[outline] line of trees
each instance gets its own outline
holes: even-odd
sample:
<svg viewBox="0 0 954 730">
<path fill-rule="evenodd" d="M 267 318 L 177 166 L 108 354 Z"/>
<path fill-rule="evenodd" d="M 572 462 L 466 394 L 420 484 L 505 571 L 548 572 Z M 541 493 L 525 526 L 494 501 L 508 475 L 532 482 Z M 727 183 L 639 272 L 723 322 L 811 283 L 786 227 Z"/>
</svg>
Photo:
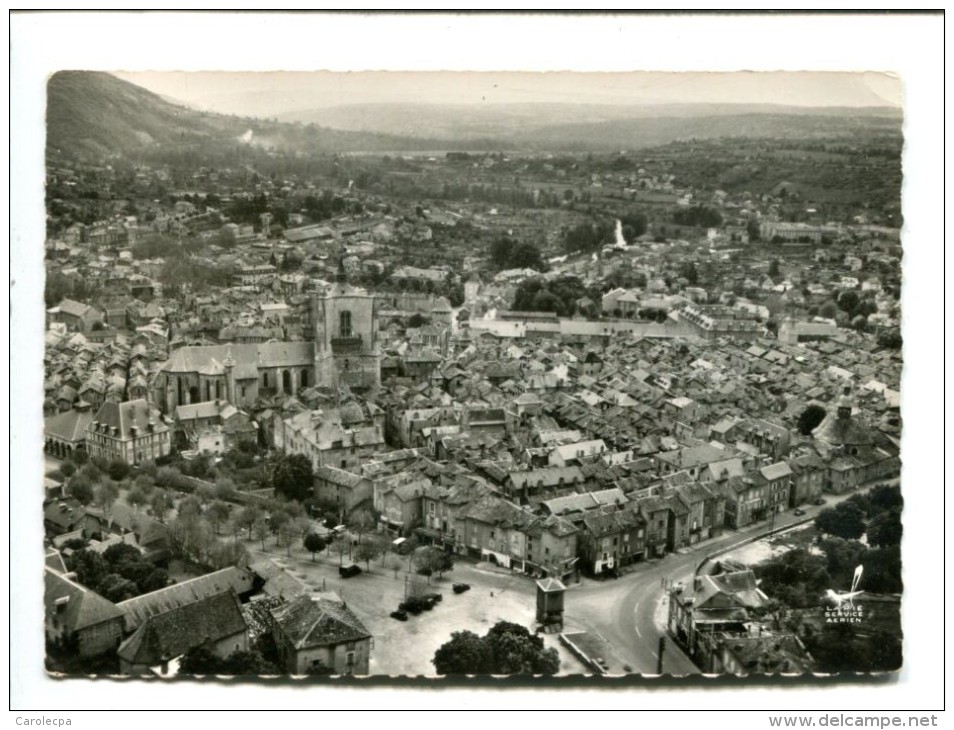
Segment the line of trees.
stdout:
<svg viewBox="0 0 954 730">
<path fill-rule="evenodd" d="M 168 584 L 169 580 L 167 571 L 146 560 L 139 549 L 131 545 L 121 543 L 110 547 L 100 554 L 76 543 L 70 547 L 81 547 L 66 558 L 67 568 L 75 573 L 78 582 L 115 603 L 163 588 Z"/>
<path fill-rule="evenodd" d="M 489 253 L 492 265 L 498 270 L 521 268 L 530 268 L 542 272 L 547 271 L 548 267 L 542 256 L 540 249 L 532 243 L 518 241 L 506 235 L 502 235 L 490 242 Z"/>
<path fill-rule="evenodd" d="M 533 634 L 526 627 L 507 621 L 500 621 L 491 628 L 485 636 L 481 637 L 470 631 L 452 632 L 450 640 L 440 647 L 432 660 L 439 675 L 483 674 L 506 675 L 540 674 L 549 675 L 556 674 L 560 665 L 558 653 L 555 648 L 545 648 L 542 638 Z"/>
</svg>

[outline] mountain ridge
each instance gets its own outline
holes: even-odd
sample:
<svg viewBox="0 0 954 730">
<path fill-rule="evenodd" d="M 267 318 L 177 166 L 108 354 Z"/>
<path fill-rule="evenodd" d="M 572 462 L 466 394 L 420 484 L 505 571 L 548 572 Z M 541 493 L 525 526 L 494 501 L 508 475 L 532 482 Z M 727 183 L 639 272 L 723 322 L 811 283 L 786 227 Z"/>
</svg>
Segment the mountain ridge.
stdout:
<svg viewBox="0 0 954 730">
<path fill-rule="evenodd" d="M 900 134 L 902 111 L 889 107 L 788 107 L 776 105 L 692 104 L 626 105 L 543 103 L 503 104 L 476 107 L 406 103 L 354 104 L 323 108 L 291 119 L 287 113 L 268 119 L 235 116 L 186 107 L 103 71 L 60 71 L 48 81 L 47 151 L 95 157 L 123 154 L 134 156 L 162 148 L 199 156 L 221 148 L 243 144 L 298 154 L 451 150 L 472 151 L 606 151 L 647 147 L 683 140 L 729 137 L 803 138 L 817 136 L 849 137 L 862 132 Z"/>
</svg>

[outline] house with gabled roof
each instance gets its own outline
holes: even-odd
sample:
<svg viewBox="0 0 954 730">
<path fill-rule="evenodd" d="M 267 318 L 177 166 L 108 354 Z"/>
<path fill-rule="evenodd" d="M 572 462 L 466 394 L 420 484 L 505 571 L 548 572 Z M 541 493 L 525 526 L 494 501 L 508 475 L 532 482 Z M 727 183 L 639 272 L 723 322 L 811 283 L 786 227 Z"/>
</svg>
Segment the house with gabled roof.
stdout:
<svg viewBox="0 0 954 730">
<path fill-rule="evenodd" d="M 248 650 L 248 631 L 239 600 L 233 591 L 226 590 L 148 617 L 117 649 L 121 673 L 127 675 L 149 675 L 170 676 L 176 673 L 178 659 L 191 650 L 203 647 L 219 658 L 225 658 L 235 652 Z"/>
<path fill-rule="evenodd" d="M 646 521 L 637 510 L 620 506 L 606 507 L 585 514 L 579 524 L 580 532 L 578 540 L 582 567 L 592 575 L 599 575 L 607 571 L 613 571 L 643 559 L 646 554 Z"/>
<path fill-rule="evenodd" d="M 46 639 L 49 643 L 65 648 L 73 648 L 81 656 L 95 656 L 115 650 L 123 634 L 124 613 L 117 606 L 98 594 L 74 581 L 70 577 L 47 565 L 44 569 L 45 592 L 44 597 Z"/>
<path fill-rule="evenodd" d="M 81 401 L 76 403 L 72 409 L 49 417 L 44 421 L 44 451 L 60 458 L 70 458 L 79 450 L 85 449 L 86 443 L 86 430 L 93 417 L 90 405 Z"/>
<path fill-rule="evenodd" d="M 86 434 L 87 449 L 91 457 L 97 457 L 112 461 L 120 461 L 130 464 L 138 464 L 147 460 L 155 460 L 171 452 L 171 431 L 158 411 L 150 406 L 146 400 L 141 399 L 122 403 L 107 401 L 99 409 L 87 427 Z"/>
<path fill-rule="evenodd" d="M 191 604 L 217 594 L 230 591 L 241 598 L 246 597 L 252 592 L 254 585 L 254 575 L 246 568 L 232 566 L 227 568 L 190 579 L 116 604 L 125 616 L 125 629 L 127 633 L 135 631 L 150 618 L 174 609 Z"/>
<path fill-rule="evenodd" d="M 340 675 L 368 675 L 373 637 L 358 617 L 341 601 L 326 597 L 319 593 L 307 593 L 271 610 L 274 637 L 279 657 L 286 672 L 298 675 L 320 673 Z"/>
</svg>

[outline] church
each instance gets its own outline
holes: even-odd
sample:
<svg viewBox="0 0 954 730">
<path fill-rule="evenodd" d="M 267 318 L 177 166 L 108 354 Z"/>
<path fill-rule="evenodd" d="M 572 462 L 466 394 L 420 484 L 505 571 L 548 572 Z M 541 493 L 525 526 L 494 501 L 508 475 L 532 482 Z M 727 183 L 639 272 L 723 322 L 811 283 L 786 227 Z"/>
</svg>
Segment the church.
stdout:
<svg viewBox="0 0 954 730">
<path fill-rule="evenodd" d="M 857 416 L 850 387 L 845 387 L 843 394 L 837 401 L 835 413 L 828 413 L 812 433 L 816 442 L 828 456 L 828 475 L 827 490 L 838 494 L 850 491 L 869 481 L 899 476 L 900 468 L 898 444 L 886 435 L 865 425 Z"/>
<path fill-rule="evenodd" d="M 302 389 L 313 387 L 335 388 L 346 385 L 355 393 L 366 393 L 380 385 L 380 354 L 378 342 L 378 320 L 375 295 L 348 284 L 343 270 L 339 269 L 335 282 L 324 292 L 313 297 L 314 342 L 275 342 L 181 347 L 160 368 L 151 386 L 152 401 L 168 415 L 178 406 L 215 400 L 225 400 L 240 408 L 251 407 L 259 397 L 294 396 Z"/>
</svg>

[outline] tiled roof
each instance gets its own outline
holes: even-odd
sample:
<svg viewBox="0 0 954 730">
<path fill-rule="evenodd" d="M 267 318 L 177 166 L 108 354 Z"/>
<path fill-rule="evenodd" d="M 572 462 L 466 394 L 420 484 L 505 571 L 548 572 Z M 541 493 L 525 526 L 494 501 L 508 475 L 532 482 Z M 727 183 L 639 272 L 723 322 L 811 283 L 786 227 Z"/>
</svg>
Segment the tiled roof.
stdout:
<svg viewBox="0 0 954 730">
<path fill-rule="evenodd" d="M 58 621 L 66 627 L 68 631 L 75 632 L 122 616 L 123 612 L 114 604 L 93 591 L 70 580 L 47 565 L 44 569 L 45 584 L 44 603 L 48 616 L 58 612 Z M 65 608 L 57 609 L 57 604 L 62 605 L 65 601 Z"/>
<path fill-rule="evenodd" d="M 126 631 L 133 631 L 151 617 L 200 600 L 215 594 L 231 590 L 240 595 L 248 592 L 252 589 L 253 577 L 250 571 L 236 567 L 230 567 L 130 599 L 117 604 L 126 616 Z"/>
<path fill-rule="evenodd" d="M 121 658 L 133 664 L 151 666 L 179 657 L 194 648 L 210 643 L 214 643 L 248 630 L 236 594 L 230 590 L 209 596 L 150 617 L 127 639 L 121 644 L 117 652 Z"/>
<path fill-rule="evenodd" d="M 342 603 L 325 598 L 317 594 L 304 594 L 271 612 L 278 627 L 297 650 L 337 644 L 365 639 L 372 636 L 357 616 Z"/>
<path fill-rule="evenodd" d="M 153 424 L 153 431 L 158 433 L 167 430 L 167 426 L 163 423 L 156 410 L 151 408 L 145 398 L 121 403 L 106 401 L 99 409 L 90 424 L 92 430 L 97 423 L 99 428 L 105 427 L 109 429 L 109 434 L 115 438 L 128 439 L 133 437 L 132 429 L 134 425 L 138 430 L 138 436 L 149 432 L 150 420 Z"/>
<path fill-rule="evenodd" d="M 301 367 L 314 365 L 314 344 L 310 342 L 269 342 L 267 343 L 188 346 L 177 349 L 169 359 L 161 367 L 162 371 L 178 373 L 191 373 L 199 371 L 213 360 L 224 363 L 229 352 L 236 364 L 236 371 L 244 366 L 243 373 L 250 368 L 264 368 L 297 366 Z"/>
<path fill-rule="evenodd" d="M 92 414 L 88 409 L 82 410 L 71 409 L 65 412 L 57 414 L 46 419 L 44 430 L 46 435 L 55 437 L 67 441 L 72 442 L 84 440 L 86 428 L 93 418 Z"/>
</svg>

